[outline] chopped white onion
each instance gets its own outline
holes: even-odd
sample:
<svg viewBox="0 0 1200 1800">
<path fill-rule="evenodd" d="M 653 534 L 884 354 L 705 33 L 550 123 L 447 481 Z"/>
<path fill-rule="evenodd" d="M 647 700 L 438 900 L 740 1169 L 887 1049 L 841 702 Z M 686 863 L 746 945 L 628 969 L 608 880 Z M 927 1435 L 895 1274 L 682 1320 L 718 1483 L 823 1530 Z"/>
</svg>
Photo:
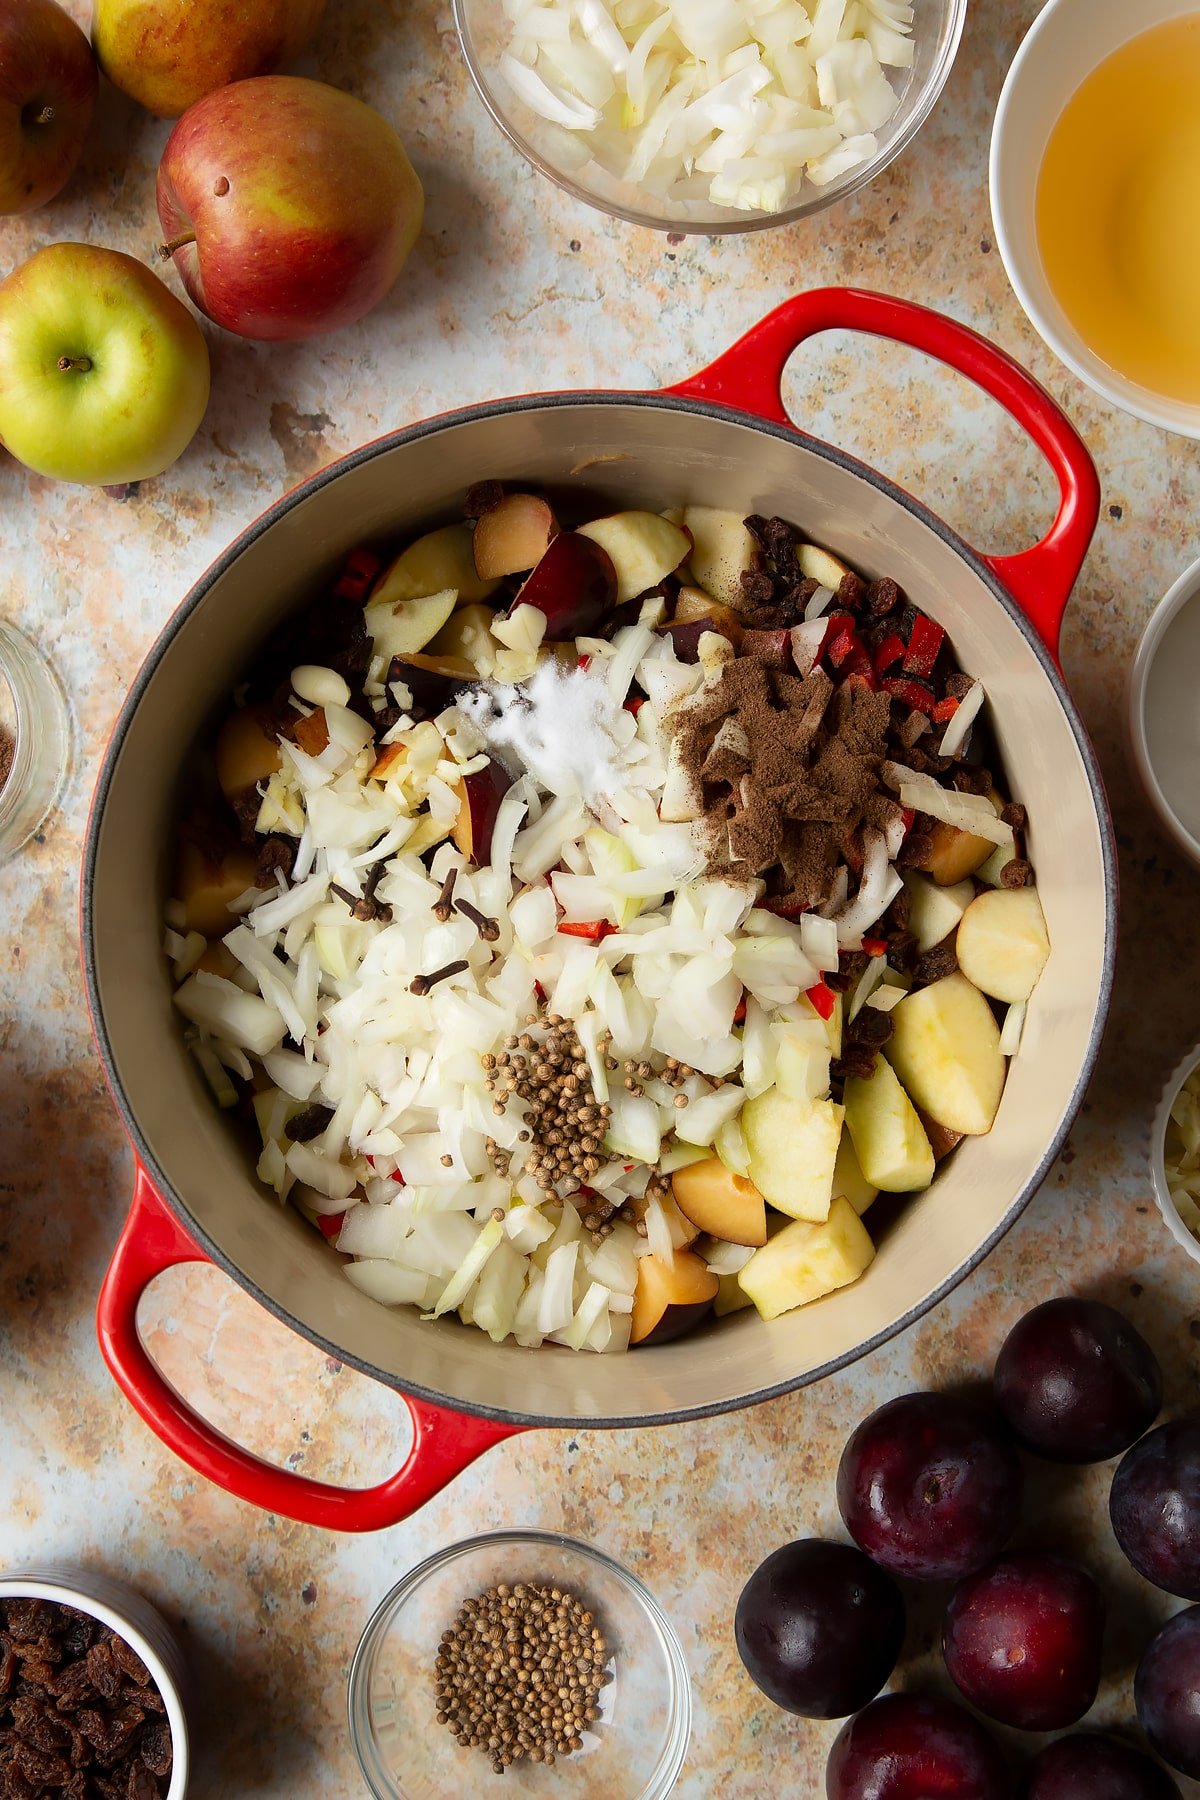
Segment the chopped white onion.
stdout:
<svg viewBox="0 0 1200 1800">
<path fill-rule="evenodd" d="M 965 744 L 969 731 L 983 704 L 985 695 L 982 683 L 977 679 L 960 701 L 946 728 L 938 748 L 938 755 L 945 757 L 957 756 Z"/>
<path fill-rule="evenodd" d="M 779 212 L 797 198 L 806 180 L 822 186 L 869 160 L 879 149 L 876 133 L 892 118 L 900 101 L 883 67 L 907 68 L 912 62 L 911 7 L 886 12 L 853 0 L 817 0 L 811 15 L 794 0 L 505 0 L 512 33 L 499 70 L 521 105 L 560 134 L 555 153 L 576 172 L 591 159 L 618 181 L 640 186 L 669 204 L 700 200 L 745 211 Z"/>
<path fill-rule="evenodd" d="M 1009 1004 L 1001 1029 L 999 1044 L 1000 1053 L 1007 1057 L 1015 1056 L 1020 1046 L 1027 1008 L 1027 1002 L 1022 1001 Z"/>
<path fill-rule="evenodd" d="M 926 784 L 905 781 L 898 792 L 901 804 L 915 812 L 921 812 L 952 826 L 1000 845 L 1011 845 L 1014 840 L 1013 832 L 986 803 L 983 809 L 970 803 L 982 797 L 944 789 L 934 782 Z"/>
</svg>

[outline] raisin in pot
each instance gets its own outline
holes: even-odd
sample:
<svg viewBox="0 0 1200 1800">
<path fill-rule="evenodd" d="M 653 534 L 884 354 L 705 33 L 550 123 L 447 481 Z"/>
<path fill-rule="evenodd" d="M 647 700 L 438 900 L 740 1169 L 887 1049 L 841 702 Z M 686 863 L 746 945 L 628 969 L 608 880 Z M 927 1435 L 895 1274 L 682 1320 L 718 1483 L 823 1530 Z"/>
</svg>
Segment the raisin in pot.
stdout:
<svg viewBox="0 0 1200 1800">
<path fill-rule="evenodd" d="M 100 1341 L 117 1382 L 166 1444 L 228 1490 L 285 1515 L 344 1529 L 372 1529 L 406 1517 L 491 1444 L 522 1427 L 650 1425 L 734 1409 L 791 1390 L 845 1365 L 920 1316 L 971 1270 L 1010 1226 L 1045 1175 L 1082 1101 L 1109 1003 L 1117 922 L 1112 829 L 1094 757 L 1057 665 L 1058 626 L 1097 518 L 1099 487 L 1084 445 L 1049 396 L 1002 353 L 965 328 L 911 304 L 852 290 L 819 290 L 786 302 L 701 375 L 662 393 L 585 393 L 512 399 L 451 414 L 381 439 L 316 476 L 275 505 L 224 554 L 183 603 L 151 652 L 119 717 L 97 787 L 83 870 L 83 950 L 99 1053 L 140 1162 L 134 1203 L 100 1298 Z M 484 476 L 522 486 L 580 487 L 612 508 L 706 504 L 787 517 L 870 579 L 891 575 L 951 637 L 959 665 L 983 680 L 1006 772 L 1032 820 L 1029 843 L 1052 945 L 992 1132 L 964 1144 L 928 1191 L 895 1218 L 860 1282 L 768 1325 L 747 1311 L 712 1322 L 690 1337 L 614 1358 L 496 1345 L 461 1326 L 379 1306 L 344 1280 L 335 1254 L 293 1209 L 282 1209 L 258 1185 L 243 1145 L 219 1115 L 183 1042 L 159 943 L 181 774 L 190 747 L 233 690 L 258 645 L 284 615 L 320 591 L 356 544 L 407 537 L 460 514 L 463 491 Z M 918 347 L 970 376 L 1024 425 L 1048 459 L 1062 494 L 1057 519 L 1038 546 L 1013 558 L 982 557 L 894 484 L 790 425 L 779 392 L 786 359 L 811 334 L 850 327 Z M 374 1489 L 342 1491 L 260 1463 L 199 1420 L 159 1376 L 136 1336 L 136 1304 L 147 1282 L 165 1266 L 210 1257 L 278 1317 L 325 1350 L 407 1395 L 414 1419 L 414 1447 L 400 1472 Z"/>
</svg>

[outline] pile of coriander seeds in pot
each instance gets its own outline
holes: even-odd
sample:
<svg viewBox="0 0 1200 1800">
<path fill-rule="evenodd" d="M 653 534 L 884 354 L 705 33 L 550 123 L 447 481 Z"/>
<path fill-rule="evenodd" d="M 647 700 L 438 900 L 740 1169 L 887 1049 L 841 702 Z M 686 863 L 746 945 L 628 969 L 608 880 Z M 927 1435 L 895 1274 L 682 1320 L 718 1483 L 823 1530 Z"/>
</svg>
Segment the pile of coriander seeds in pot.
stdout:
<svg viewBox="0 0 1200 1800">
<path fill-rule="evenodd" d="M 582 1748 L 583 1732 L 600 1720 L 599 1693 L 612 1679 L 609 1647 L 596 1619 L 583 1600 L 564 1588 L 546 1583 L 499 1584 L 466 1601 L 440 1641 L 435 1670 L 437 1721 L 452 1730 L 459 1744 L 486 1752 L 496 1774 L 521 1761 L 549 1764 Z"/>
</svg>

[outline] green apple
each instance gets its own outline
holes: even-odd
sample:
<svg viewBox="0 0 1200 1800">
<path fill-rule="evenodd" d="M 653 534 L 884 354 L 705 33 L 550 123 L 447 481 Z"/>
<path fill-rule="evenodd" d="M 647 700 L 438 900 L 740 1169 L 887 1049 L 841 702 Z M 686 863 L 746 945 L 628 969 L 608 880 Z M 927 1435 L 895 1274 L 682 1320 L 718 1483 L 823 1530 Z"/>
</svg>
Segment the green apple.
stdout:
<svg viewBox="0 0 1200 1800">
<path fill-rule="evenodd" d="M 202 96 L 241 79 L 267 74 L 301 56 L 324 13 L 325 0 L 95 0 L 91 40 L 103 71 L 117 87 L 160 117 L 177 117 Z"/>
<path fill-rule="evenodd" d="M 85 484 L 116 486 L 158 475 L 183 452 L 201 423 L 209 396 L 210 369 L 206 342 L 194 317 L 149 269 L 122 252 L 75 243 L 59 243 L 40 250 L 0 284 L 0 440 L 15 458 L 43 476 Z"/>
</svg>

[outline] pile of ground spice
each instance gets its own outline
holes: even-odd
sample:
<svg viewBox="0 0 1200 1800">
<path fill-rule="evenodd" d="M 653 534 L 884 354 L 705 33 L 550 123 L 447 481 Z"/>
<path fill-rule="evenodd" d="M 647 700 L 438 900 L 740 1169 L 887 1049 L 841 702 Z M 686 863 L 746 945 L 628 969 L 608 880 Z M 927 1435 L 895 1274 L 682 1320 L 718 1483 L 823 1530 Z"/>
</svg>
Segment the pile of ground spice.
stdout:
<svg viewBox="0 0 1200 1800">
<path fill-rule="evenodd" d="M 502 1583 L 465 1602 L 440 1641 L 435 1674 L 437 1720 L 452 1731 L 460 1745 L 484 1751 L 497 1774 L 522 1761 L 550 1764 L 582 1747 L 582 1733 L 599 1720 L 598 1694 L 610 1679 L 608 1644 L 586 1604 L 569 1591 L 547 1583 Z"/>
<path fill-rule="evenodd" d="M 883 831 L 901 811 L 884 788 L 879 771 L 888 752 L 889 698 L 852 679 L 837 686 L 820 666 L 802 678 L 768 655 L 750 651 L 723 664 L 717 681 L 675 714 L 676 749 L 697 795 L 708 834 L 710 871 L 743 877 L 778 869 L 783 873 L 773 900 L 784 911 L 820 907 L 830 898 L 839 865 L 860 861 L 859 836 L 863 824 Z"/>
<path fill-rule="evenodd" d="M 7 784 L 13 764 L 15 748 L 14 742 L 7 730 L 0 726 L 0 791 Z"/>
</svg>

